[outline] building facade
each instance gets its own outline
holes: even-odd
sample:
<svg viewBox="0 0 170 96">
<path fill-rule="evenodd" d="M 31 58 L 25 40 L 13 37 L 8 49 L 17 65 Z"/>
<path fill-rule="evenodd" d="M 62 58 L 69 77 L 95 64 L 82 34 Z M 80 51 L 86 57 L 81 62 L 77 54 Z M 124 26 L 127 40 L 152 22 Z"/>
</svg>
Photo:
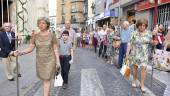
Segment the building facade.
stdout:
<svg viewBox="0 0 170 96">
<path fill-rule="evenodd" d="M 112 6 L 115 2 L 115 4 L 119 1 L 117 0 L 96 0 L 95 5 L 95 16 L 96 28 L 97 26 L 102 27 L 103 24 L 106 24 L 108 26 L 112 25 L 116 25 L 117 23 L 118 15 L 118 11 L 117 7 L 115 7 L 111 8 L 111 4 Z M 100 9 L 99 7 L 100 5 Z"/>
<path fill-rule="evenodd" d="M 161 23 L 164 25 L 165 29 L 166 33 L 167 32 L 167 28 L 170 23 L 170 0 L 157 0 L 158 2 L 158 4 L 156 5 L 155 0 L 96 0 L 95 5 L 96 12 L 95 15 L 95 21 L 97 26 L 102 26 L 103 24 L 110 25 L 119 25 L 119 27 L 124 20 L 128 20 L 131 24 L 132 19 L 136 19 L 137 20 L 141 18 L 143 18 L 147 19 L 149 24 L 148 25 L 148 29 L 151 30 L 155 27 L 155 21 L 157 25 L 158 24 Z M 157 15 L 156 17 L 155 9 L 157 10 Z M 101 6 L 99 9 L 98 6 Z"/>
<path fill-rule="evenodd" d="M 57 27 L 63 27 L 63 25 L 65 22 L 66 21 L 70 21 L 71 23 L 73 28 L 83 28 L 85 24 L 85 22 L 83 21 L 85 21 L 83 12 L 84 10 L 84 0 L 57 0 L 57 16 L 56 14 L 57 20 Z"/>
<path fill-rule="evenodd" d="M 92 31 L 95 27 L 95 21 L 94 23 L 95 18 L 94 20 L 95 12 L 95 0 L 88 0 L 90 1 L 86 0 L 89 1 L 85 4 L 87 4 L 86 8 L 88 11 L 87 12 L 86 23 L 86 27 L 88 31 Z"/>
<path fill-rule="evenodd" d="M 1 0 L 0 5 L 0 10 L 1 8 L 0 13 L 0 25 L 1 27 L 3 23 L 6 22 L 11 21 L 10 14 L 12 10 L 10 10 L 11 8 L 11 6 L 14 1 L 12 0 Z"/>
</svg>

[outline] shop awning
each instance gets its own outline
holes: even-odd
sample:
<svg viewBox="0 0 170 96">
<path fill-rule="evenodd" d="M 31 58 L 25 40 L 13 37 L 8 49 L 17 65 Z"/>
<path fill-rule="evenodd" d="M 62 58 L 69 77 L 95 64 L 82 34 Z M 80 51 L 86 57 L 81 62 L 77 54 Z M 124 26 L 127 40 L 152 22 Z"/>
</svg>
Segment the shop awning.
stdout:
<svg viewBox="0 0 170 96">
<path fill-rule="evenodd" d="M 95 18 L 95 21 L 101 20 L 109 17 L 118 17 L 118 11 L 116 10 L 110 10 L 102 12 L 99 16 L 98 14 Z"/>
</svg>

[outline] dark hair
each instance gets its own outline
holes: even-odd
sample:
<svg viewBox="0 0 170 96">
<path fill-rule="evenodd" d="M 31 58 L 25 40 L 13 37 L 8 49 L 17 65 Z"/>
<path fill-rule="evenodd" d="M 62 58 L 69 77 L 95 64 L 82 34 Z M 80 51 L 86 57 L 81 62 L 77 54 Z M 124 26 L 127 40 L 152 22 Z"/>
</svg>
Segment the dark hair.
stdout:
<svg viewBox="0 0 170 96">
<path fill-rule="evenodd" d="M 132 19 L 133 24 L 136 24 L 136 20 L 134 19 Z"/>
<path fill-rule="evenodd" d="M 115 25 L 111 26 L 111 29 L 115 30 L 115 26 L 113 26 Z"/>
<path fill-rule="evenodd" d="M 146 29 L 148 26 L 148 20 L 144 19 L 140 19 L 137 21 L 136 28 L 140 28 L 138 27 L 143 25 L 141 24 L 145 24 Z"/>
<path fill-rule="evenodd" d="M 63 31 L 62 35 L 65 34 L 69 36 L 69 32 L 66 30 L 64 31 Z"/>
</svg>

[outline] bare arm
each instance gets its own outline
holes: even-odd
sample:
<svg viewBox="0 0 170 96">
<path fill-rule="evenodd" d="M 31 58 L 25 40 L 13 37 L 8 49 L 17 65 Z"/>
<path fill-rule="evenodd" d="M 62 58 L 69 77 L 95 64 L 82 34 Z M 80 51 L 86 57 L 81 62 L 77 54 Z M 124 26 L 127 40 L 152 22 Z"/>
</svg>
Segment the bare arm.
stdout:
<svg viewBox="0 0 170 96">
<path fill-rule="evenodd" d="M 71 47 L 71 59 L 74 60 L 74 51 Z"/>
<path fill-rule="evenodd" d="M 131 44 L 129 43 L 128 42 L 127 48 L 126 57 L 128 57 L 130 53 L 131 48 Z"/>
<path fill-rule="evenodd" d="M 74 33 L 74 37 L 73 40 L 74 38 L 73 42 L 74 42 L 73 46 L 73 50 L 77 49 L 76 48 L 76 43 L 77 45 L 76 41 L 77 43 L 76 37 L 76 33 Z"/>
<path fill-rule="evenodd" d="M 55 54 L 57 62 L 57 67 L 61 66 L 60 65 L 59 54 L 59 49 L 57 44 L 53 44 L 53 47 Z"/>
<path fill-rule="evenodd" d="M 32 52 L 35 47 L 35 44 L 29 44 L 29 47 L 26 49 L 20 52 L 20 55 L 24 55 Z"/>
</svg>

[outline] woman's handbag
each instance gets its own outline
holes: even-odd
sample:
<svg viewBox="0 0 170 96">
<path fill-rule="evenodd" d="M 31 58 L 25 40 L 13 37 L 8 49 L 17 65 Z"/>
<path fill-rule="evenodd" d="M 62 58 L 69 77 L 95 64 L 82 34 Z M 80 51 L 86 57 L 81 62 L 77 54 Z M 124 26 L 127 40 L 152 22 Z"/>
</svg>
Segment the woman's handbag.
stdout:
<svg viewBox="0 0 170 96">
<path fill-rule="evenodd" d="M 63 79 L 60 72 L 57 72 L 55 76 L 54 85 L 54 87 L 58 87 L 63 85 Z"/>
<path fill-rule="evenodd" d="M 122 67 L 120 71 L 120 72 L 124 77 L 129 78 L 130 76 L 130 69 L 129 60 L 128 59 L 124 59 L 124 62 Z"/>
<path fill-rule="evenodd" d="M 119 48 L 121 41 L 120 39 L 114 39 L 112 43 L 113 48 Z"/>
</svg>

